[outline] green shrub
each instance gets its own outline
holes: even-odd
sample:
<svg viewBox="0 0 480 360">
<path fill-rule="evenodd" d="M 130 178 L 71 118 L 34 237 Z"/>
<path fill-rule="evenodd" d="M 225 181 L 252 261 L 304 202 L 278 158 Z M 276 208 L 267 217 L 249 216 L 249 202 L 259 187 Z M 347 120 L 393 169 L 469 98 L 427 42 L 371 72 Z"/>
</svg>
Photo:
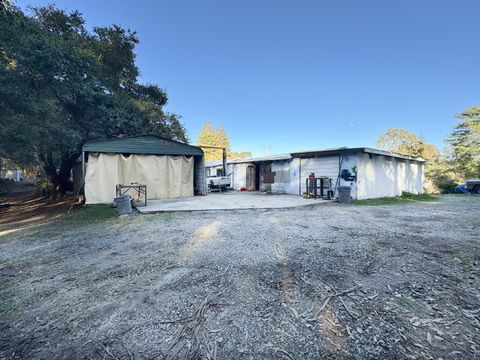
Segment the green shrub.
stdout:
<svg viewBox="0 0 480 360">
<path fill-rule="evenodd" d="M 50 197 L 53 193 L 54 191 L 54 187 L 52 183 L 47 179 L 43 179 L 38 183 L 37 188 L 37 190 L 38 194 L 42 196 L 46 196 Z"/>
<path fill-rule="evenodd" d="M 435 179 L 434 183 L 442 194 L 455 193 L 455 186 L 459 184 L 458 183 L 452 179 L 448 177 L 440 177 L 436 179 Z"/>
</svg>

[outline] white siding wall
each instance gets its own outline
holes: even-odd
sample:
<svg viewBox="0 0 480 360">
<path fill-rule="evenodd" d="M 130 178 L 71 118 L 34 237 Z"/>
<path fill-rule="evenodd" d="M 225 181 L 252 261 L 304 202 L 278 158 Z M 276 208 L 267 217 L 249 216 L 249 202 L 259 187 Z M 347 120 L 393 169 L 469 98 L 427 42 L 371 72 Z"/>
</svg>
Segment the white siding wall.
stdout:
<svg viewBox="0 0 480 360">
<path fill-rule="evenodd" d="M 226 173 L 226 175 L 230 177 L 230 180 L 233 173 L 233 164 L 227 164 Z"/>
<path fill-rule="evenodd" d="M 272 162 L 271 171 L 276 173 L 274 182 L 271 186 L 271 191 L 274 193 L 291 193 L 290 184 L 291 170 L 292 172 L 290 161 L 289 160 L 285 161 L 278 161 Z M 298 191 L 294 194 L 298 193 Z"/>
<path fill-rule="evenodd" d="M 233 189 L 238 190 L 239 190 L 243 187 L 246 187 L 246 169 L 250 163 L 240 163 L 238 164 L 232 164 L 233 168 L 232 172 L 233 171 L 231 180 Z"/>
<path fill-rule="evenodd" d="M 301 181 L 301 194 L 306 191 L 306 179 L 310 173 L 314 172 L 316 177 L 322 177 L 324 176 L 332 178 L 332 186 L 335 186 L 339 171 L 339 156 L 328 156 L 330 157 L 306 158 L 301 160 L 301 175 L 299 181 Z"/>
<path fill-rule="evenodd" d="M 295 195 L 301 195 L 305 190 L 305 180 L 312 171 L 317 177 L 326 176 L 332 178 L 332 186 L 336 185 L 338 174 L 339 156 L 332 156 L 330 157 L 325 157 L 301 159 L 301 174 L 299 174 L 300 159 L 296 158 L 284 161 L 272 161 L 272 171 L 278 173 L 275 177 L 275 182 L 272 184 L 271 191 L 275 193 L 285 193 Z M 233 164 L 233 188 L 237 190 L 246 186 L 246 169 L 249 164 Z M 356 157 L 353 155 L 348 158 L 351 159 L 343 162 L 347 169 L 351 169 L 356 163 Z M 341 184 L 351 186 L 350 182 Z M 287 173 L 289 176 L 288 182 L 286 177 Z M 278 172 L 283 172 L 282 177 Z"/>
<path fill-rule="evenodd" d="M 284 172 L 282 176 L 275 176 L 275 183 L 272 184 L 272 192 L 277 193 L 284 193 L 296 195 L 299 195 L 299 158 L 293 158 L 295 159 L 282 161 L 272 161 L 272 172 L 278 172 L 282 171 Z M 243 163 L 241 164 L 233 164 L 232 184 L 235 190 L 239 190 L 243 187 L 246 187 L 246 169 L 248 165 L 255 165 L 252 163 Z M 288 173 L 289 179 L 286 178 Z"/>
<path fill-rule="evenodd" d="M 423 192 L 423 164 L 372 154 L 370 159 L 369 154 L 361 153 L 357 155 L 358 160 L 357 165 L 358 176 L 357 183 L 357 198 L 362 199 L 397 196 L 401 195 L 402 191 L 405 191 L 417 194 Z"/>
<path fill-rule="evenodd" d="M 301 195 L 299 185 L 300 184 L 299 169 L 300 159 L 298 158 L 293 158 L 290 162 L 290 181 L 287 187 L 287 191 L 285 191 L 289 194 L 296 195 Z"/>
</svg>

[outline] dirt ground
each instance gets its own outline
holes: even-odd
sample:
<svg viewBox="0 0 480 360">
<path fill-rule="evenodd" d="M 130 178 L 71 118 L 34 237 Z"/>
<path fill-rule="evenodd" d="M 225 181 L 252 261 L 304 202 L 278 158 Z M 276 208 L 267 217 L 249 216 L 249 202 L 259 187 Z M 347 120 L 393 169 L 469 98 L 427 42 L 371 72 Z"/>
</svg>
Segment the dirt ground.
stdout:
<svg viewBox="0 0 480 360">
<path fill-rule="evenodd" d="M 50 200 L 37 194 L 37 187 L 32 185 L 20 183 L 6 183 L 6 195 L 0 196 L 0 236 L 22 230 L 44 225 L 64 215 L 73 201 L 72 195 L 62 197 L 55 200 Z"/>
<path fill-rule="evenodd" d="M 269 359 L 332 358 L 355 359 L 473 359 L 480 358 L 480 196 L 443 196 L 440 201 L 390 206 L 346 206 L 330 204 L 307 208 L 276 210 L 254 210 L 131 216 L 99 221 L 76 221 L 74 217 L 63 218 L 53 223 L 0 236 L 0 358 L 17 359 L 85 358 L 114 359 Z"/>
</svg>

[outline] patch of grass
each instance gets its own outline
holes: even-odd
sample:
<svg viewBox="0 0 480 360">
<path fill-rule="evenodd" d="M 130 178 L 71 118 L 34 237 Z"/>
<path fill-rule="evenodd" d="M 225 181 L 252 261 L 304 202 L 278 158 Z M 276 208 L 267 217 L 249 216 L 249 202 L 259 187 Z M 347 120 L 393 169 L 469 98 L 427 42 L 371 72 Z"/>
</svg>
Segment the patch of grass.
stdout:
<svg viewBox="0 0 480 360">
<path fill-rule="evenodd" d="M 391 205 L 395 204 L 404 203 L 399 197 L 385 197 L 383 198 L 366 199 L 360 200 L 353 200 L 352 203 L 354 205 L 384 205 Z"/>
<path fill-rule="evenodd" d="M 416 202 L 435 201 L 439 199 L 439 196 L 435 195 L 425 194 L 414 194 L 407 192 L 403 192 L 401 196 L 395 197 L 388 197 L 369 199 L 360 200 L 356 200 L 352 201 L 353 205 L 389 205 L 402 204 Z"/>
<path fill-rule="evenodd" d="M 10 284 L 4 283 L 0 283 L 0 292 L 1 292 L 8 289 L 9 288 L 13 286 Z"/>
<path fill-rule="evenodd" d="M 415 307 L 415 303 L 413 301 L 406 297 L 403 296 L 393 297 L 393 302 L 407 309 L 411 310 Z"/>
<path fill-rule="evenodd" d="M 439 197 L 434 195 L 428 194 L 415 194 L 407 192 L 402 192 L 402 195 L 399 197 L 404 200 L 419 201 L 434 201 L 439 199 Z"/>
<path fill-rule="evenodd" d="M 459 284 L 463 282 L 463 280 L 460 276 L 454 275 L 453 275 L 449 278 L 451 278 L 451 280 L 457 284 Z"/>
<path fill-rule="evenodd" d="M 1 303 L 0 304 L 0 316 L 5 316 L 7 315 L 15 309 L 19 304 L 9 300 Z"/>
<path fill-rule="evenodd" d="M 41 299 L 42 299 L 56 293 L 54 290 L 46 288 L 44 288 L 36 291 L 33 295 L 28 298 L 28 302 L 30 303 L 34 303 Z"/>
<path fill-rule="evenodd" d="M 87 223 L 106 221 L 118 217 L 118 215 L 115 210 L 111 205 L 105 204 L 97 204 L 95 205 L 90 205 L 86 206 L 79 210 L 73 212 L 67 216 L 67 219 L 78 222 Z"/>
<path fill-rule="evenodd" d="M 156 221 L 172 222 L 171 221 L 175 220 L 175 217 L 171 214 L 165 214 L 161 215 L 155 214 L 151 214 L 147 215 L 143 214 L 139 216 L 137 222 L 140 223 L 148 223 Z"/>
<path fill-rule="evenodd" d="M 167 214 L 160 216 L 160 218 L 162 221 L 169 222 L 173 221 L 176 218 L 171 214 Z"/>
</svg>

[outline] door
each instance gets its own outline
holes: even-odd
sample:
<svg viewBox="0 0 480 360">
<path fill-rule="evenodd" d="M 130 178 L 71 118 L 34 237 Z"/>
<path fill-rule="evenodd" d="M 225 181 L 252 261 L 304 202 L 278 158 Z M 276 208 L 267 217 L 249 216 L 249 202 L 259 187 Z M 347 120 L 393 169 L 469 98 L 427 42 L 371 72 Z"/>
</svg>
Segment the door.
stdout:
<svg viewBox="0 0 480 360">
<path fill-rule="evenodd" d="M 260 191 L 267 192 L 271 192 L 271 186 L 274 182 L 274 178 L 275 174 L 271 170 L 271 163 L 262 163 L 260 166 L 260 176 L 259 186 L 256 188 L 260 190 Z"/>
<path fill-rule="evenodd" d="M 254 191 L 255 189 L 255 179 L 256 181 L 255 172 L 255 166 L 253 165 L 249 165 L 246 169 L 246 189 L 249 191 Z"/>
</svg>

